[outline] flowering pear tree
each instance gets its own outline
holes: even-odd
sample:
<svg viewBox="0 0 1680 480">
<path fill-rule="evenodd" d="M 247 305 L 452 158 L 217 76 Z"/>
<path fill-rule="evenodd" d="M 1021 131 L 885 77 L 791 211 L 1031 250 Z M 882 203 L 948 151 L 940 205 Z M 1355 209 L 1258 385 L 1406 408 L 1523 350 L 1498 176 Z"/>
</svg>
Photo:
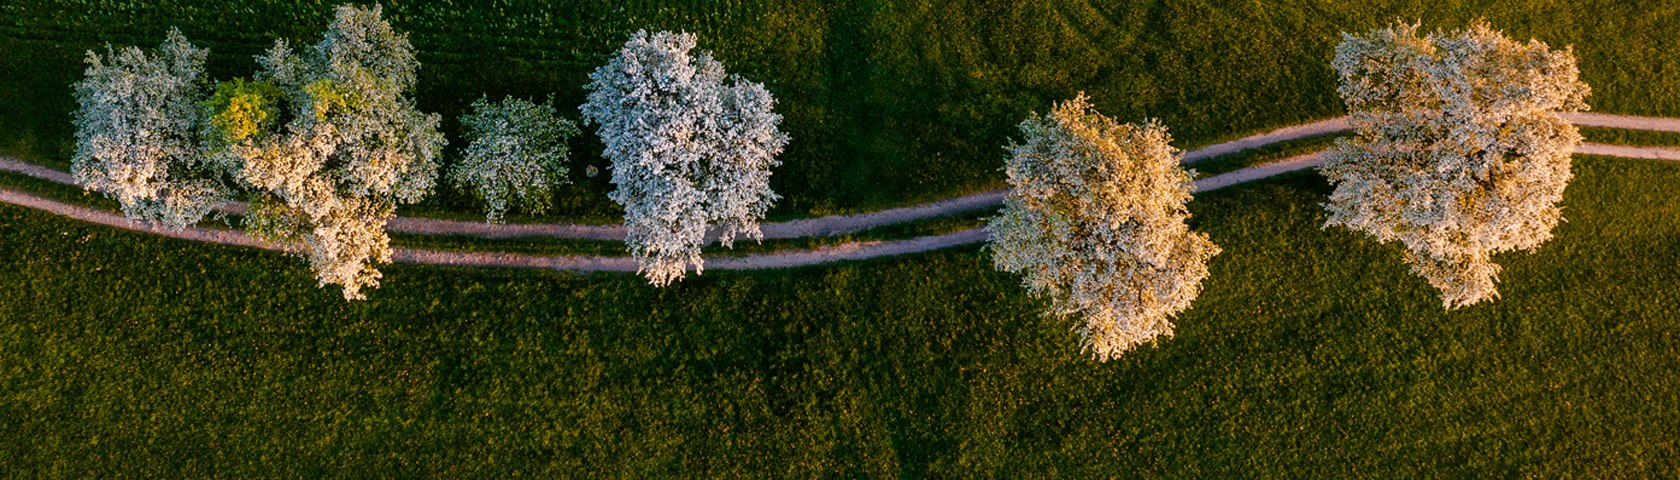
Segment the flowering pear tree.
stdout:
<svg viewBox="0 0 1680 480">
<path fill-rule="evenodd" d="M 186 227 L 201 220 L 228 196 L 228 187 L 205 172 L 209 167 L 198 150 L 198 137 L 204 120 L 198 103 L 208 96 L 208 85 L 202 74 L 208 52 L 189 43 L 177 30 L 171 29 L 165 41 L 150 54 L 132 46 L 117 50 L 108 49 L 105 57 L 89 51 L 84 79 L 75 84 L 77 140 L 71 171 L 83 188 L 101 192 L 117 200 L 128 218 L 176 228 Z"/>
<path fill-rule="evenodd" d="M 1050 315 L 1079 318 L 1075 326 L 1085 349 L 1101 360 L 1113 359 L 1134 347 L 1172 333 L 1171 317 L 1191 306 L 1209 272 L 1206 262 L 1221 251 L 1206 235 L 1189 230 L 1187 205 L 1193 189 L 1192 173 L 1179 166 L 1182 152 L 1170 146 L 1171 137 L 1163 126 L 1152 122 L 1142 125 L 1122 124 L 1091 109 L 1085 96 L 1057 104 L 1049 115 L 1030 117 L 1020 124 L 1023 142 L 1011 145 L 1005 170 L 1013 190 L 1006 196 L 1003 211 L 987 225 L 995 266 L 1003 271 L 1022 274 L 1024 285 L 1035 295 L 1050 298 Z"/>
<path fill-rule="evenodd" d="M 564 164 L 568 154 L 567 139 L 578 133 L 577 127 L 570 121 L 560 117 L 551 104 L 539 105 L 525 100 L 509 97 L 496 104 L 482 98 L 473 104 L 473 112 L 461 118 L 469 139 L 464 161 L 450 171 L 449 178 L 456 187 L 475 196 L 486 204 L 487 222 L 499 222 L 510 207 L 518 207 L 530 213 L 541 214 L 551 205 L 551 188 L 566 181 L 567 169 Z"/>
<path fill-rule="evenodd" d="M 707 53 L 690 54 L 697 42 L 693 34 L 638 31 L 609 62 L 592 73 L 587 102 L 581 106 L 585 124 L 596 124 L 610 162 L 615 189 L 609 196 L 626 209 L 627 246 L 651 284 L 662 286 L 684 277 L 688 266 L 702 272 L 701 250 L 709 227 L 716 224 L 722 244 L 729 246 L 737 235 L 762 240 L 758 222 L 779 197 L 769 188 L 770 169 L 789 139 L 776 128 L 782 118 L 773 112 L 774 98 L 763 86 L 725 73 L 724 66 Z"/>
<path fill-rule="evenodd" d="M 1581 140 L 1576 128 L 1556 112 L 1584 110 L 1589 87 L 1578 79 L 1577 64 L 1570 48 L 1557 51 L 1538 41 L 1516 42 L 1480 22 L 1464 30 L 1419 36 L 1417 25 L 1398 25 L 1361 35 L 1344 34 L 1333 63 L 1340 76 L 1340 89 L 1358 134 L 1329 150 L 1322 172 L 1336 187 L 1329 201 L 1327 226 L 1342 226 L 1372 235 L 1382 242 L 1401 241 L 1412 269 L 1439 290 L 1446 309 L 1470 305 L 1498 296 L 1495 286 L 1500 267 L 1491 261 L 1491 254 L 1514 250 L 1533 250 L 1548 240 L 1561 215 L 1558 204 L 1571 177 L 1571 153 Z"/>
<path fill-rule="evenodd" d="M 245 226 L 259 236 L 299 246 L 322 284 L 339 284 L 346 299 L 360 299 L 362 287 L 377 286 L 381 275 L 374 264 L 390 262 L 392 252 L 384 224 L 395 215 L 396 204 L 416 203 L 432 189 L 438 170 L 437 156 L 446 141 L 438 130 L 439 116 L 420 112 L 408 94 L 415 85 L 418 65 L 408 40 L 381 18 L 381 9 L 340 6 L 323 40 L 299 54 L 281 40 L 258 61 L 261 67 L 256 83 L 225 89 L 228 98 L 214 102 L 219 148 L 210 155 L 229 167 L 255 196 Z"/>
</svg>

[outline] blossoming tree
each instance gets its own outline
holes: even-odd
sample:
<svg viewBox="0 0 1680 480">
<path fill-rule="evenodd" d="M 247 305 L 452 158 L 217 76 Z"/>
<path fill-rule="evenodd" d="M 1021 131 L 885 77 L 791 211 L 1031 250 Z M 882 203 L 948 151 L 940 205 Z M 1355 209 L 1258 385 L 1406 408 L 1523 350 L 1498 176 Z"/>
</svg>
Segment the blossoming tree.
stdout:
<svg viewBox="0 0 1680 480">
<path fill-rule="evenodd" d="M 566 182 L 567 169 L 564 164 L 568 154 L 567 139 L 579 131 L 571 121 L 560 117 L 551 104 L 539 105 L 525 100 L 509 97 L 495 104 L 483 98 L 473 104 L 473 112 L 461 118 L 469 139 L 462 163 L 450 170 L 449 179 L 459 189 L 475 196 L 486 205 L 487 222 L 499 222 L 505 212 L 513 206 L 537 214 L 545 212 L 552 202 L 551 191 L 553 187 Z"/>
<path fill-rule="evenodd" d="M 782 118 L 773 112 L 774 97 L 760 84 L 725 74 L 724 66 L 707 53 L 690 54 L 697 42 L 693 34 L 637 31 L 611 60 L 590 75 L 588 100 L 581 108 L 586 124 L 595 124 L 611 166 L 615 189 L 609 196 L 624 208 L 628 248 L 651 283 L 662 286 L 682 278 L 691 265 L 698 273 L 704 268 L 700 253 L 710 226 L 715 225 L 722 243 L 728 247 L 738 234 L 761 240 L 758 222 L 779 197 L 769 188 L 770 169 L 789 139 L 776 128 Z"/>
<path fill-rule="evenodd" d="M 106 57 L 88 51 L 85 78 L 75 85 L 77 140 L 71 173 L 84 188 L 101 192 L 119 201 L 126 217 L 177 228 L 197 223 L 228 196 L 227 186 L 205 171 L 211 167 L 200 154 L 198 139 L 205 119 L 198 104 L 208 96 L 208 85 L 203 74 L 208 52 L 189 43 L 178 31 L 172 29 L 158 49 L 149 54 L 135 47 L 107 51 Z"/>
<path fill-rule="evenodd" d="M 381 8 L 339 7 L 324 39 L 300 54 L 281 41 L 258 60 L 262 69 L 253 84 L 224 88 L 214 104 L 218 120 L 216 158 L 254 193 L 245 227 L 261 236 L 301 247 L 322 285 L 340 284 L 347 299 L 361 298 L 362 287 L 377 286 L 381 275 L 374 264 L 391 262 L 391 250 L 385 225 L 399 203 L 414 203 L 430 192 L 438 173 L 437 155 L 446 141 L 438 130 L 439 116 L 418 111 L 408 93 L 415 85 L 418 65 L 408 40 L 381 18 Z"/>
<path fill-rule="evenodd" d="M 996 268 L 1023 275 L 1023 283 L 1033 294 L 1050 298 L 1050 315 L 1079 318 L 1075 327 L 1086 350 L 1102 361 L 1111 359 L 1141 344 L 1172 333 L 1171 317 L 1191 306 L 1208 274 L 1207 261 L 1221 250 L 1204 234 L 1191 231 L 1186 223 L 1193 185 L 1192 174 L 1180 167 L 1182 152 L 1170 146 L 1171 137 L 1164 127 L 1152 122 L 1142 125 L 1122 124 L 1093 110 L 1083 95 L 1058 105 L 1046 116 L 1033 115 L 1019 125 L 1024 139 L 1011 147 L 1005 170 L 1013 190 L 1006 196 L 1003 211 L 987 225 Z"/>
<path fill-rule="evenodd" d="M 1581 139 L 1575 127 L 1556 112 L 1584 110 L 1589 87 L 1578 79 L 1578 70 L 1571 49 L 1557 51 L 1538 41 L 1516 42 L 1480 22 L 1464 30 L 1419 36 L 1417 25 L 1397 25 L 1360 35 L 1344 34 L 1333 63 L 1357 136 L 1340 142 L 1327 153 L 1322 172 L 1336 187 L 1329 201 L 1327 226 L 1342 226 L 1372 235 L 1383 242 L 1401 241 L 1412 269 L 1439 290 L 1446 309 L 1474 304 L 1497 296 L 1495 285 L 1500 267 L 1490 260 L 1493 253 L 1514 250 L 1533 250 L 1548 240 L 1561 215 L 1558 204 L 1571 177 L 1571 154 Z"/>
</svg>

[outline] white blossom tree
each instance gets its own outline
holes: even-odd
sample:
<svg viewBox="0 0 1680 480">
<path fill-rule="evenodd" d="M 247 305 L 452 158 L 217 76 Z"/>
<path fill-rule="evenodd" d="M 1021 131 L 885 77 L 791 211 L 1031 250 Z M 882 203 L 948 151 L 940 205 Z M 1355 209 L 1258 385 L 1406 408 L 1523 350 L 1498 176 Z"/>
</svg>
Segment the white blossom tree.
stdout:
<svg viewBox="0 0 1680 480">
<path fill-rule="evenodd" d="M 77 140 L 71 171 L 81 185 L 117 200 L 128 218 L 179 228 L 197 223 L 228 197 L 228 188 L 213 175 L 199 153 L 198 136 L 204 119 L 198 104 L 209 94 L 203 71 L 208 52 L 189 43 L 177 30 L 171 29 L 165 41 L 150 54 L 134 47 L 111 50 L 103 57 L 89 51 L 84 79 L 75 84 Z"/>
<path fill-rule="evenodd" d="M 1201 283 L 1208 275 L 1207 261 L 1221 251 L 1206 235 L 1189 230 L 1187 205 L 1193 190 L 1192 174 L 1179 166 L 1182 152 L 1170 146 L 1171 137 L 1163 126 L 1152 122 L 1142 125 L 1122 124 L 1091 109 L 1084 95 L 1056 105 L 1049 115 L 1030 117 L 1020 124 L 1023 140 L 1011 146 L 1005 169 L 1012 188 L 1000 214 L 987 225 L 994 262 L 998 269 L 1023 275 L 1023 284 L 1035 295 L 1050 298 L 1050 315 L 1074 318 L 1085 349 L 1101 360 L 1113 359 L 1134 347 L 1172 333 L 1171 317 L 1188 308 L 1200 293 Z"/>
<path fill-rule="evenodd" d="M 1480 22 L 1464 30 L 1419 36 L 1418 25 L 1397 25 L 1360 35 L 1345 34 L 1333 62 L 1357 135 L 1328 151 L 1322 172 L 1336 187 L 1327 204 L 1328 226 L 1342 226 L 1372 235 L 1382 242 L 1399 241 L 1406 247 L 1406 261 L 1439 292 L 1447 310 L 1473 304 L 1498 296 L 1495 286 L 1500 268 L 1490 257 L 1497 252 L 1535 249 L 1549 239 L 1561 216 L 1558 204 L 1571 177 L 1571 153 L 1581 140 L 1576 128 L 1556 112 L 1584 110 L 1589 87 L 1578 79 L 1578 70 L 1571 49 L 1555 51 L 1539 41 L 1516 42 Z"/>
<path fill-rule="evenodd" d="M 245 226 L 255 234 L 301 247 L 322 285 L 340 284 L 347 299 L 363 298 L 361 288 L 377 285 L 381 275 L 374 264 L 390 262 L 391 250 L 385 225 L 398 204 L 417 202 L 432 189 L 438 170 L 437 157 L 446 140 L 438 131 L 439 116 L 419 111 L 407 93 L 415 86 L 418 64 L 405 34 L 397 33 L 381 16 L 381 9 L 340 6 L 323 40 L 299 55 L 282 40 L 261 58 L 257 84 L 273 86 L 285 106 L 283 127 L 240 134 L 225 132 L 213 157 L 220 158 L 255 195 Z M 260 88 L 247 92 L 260 97 Z"/>
<path fill-rule="evenodd" d="M 579 132 L 576 125 L 560 116 L 550 103 L 540 105 L 526 100 L 508 97 L 497 103 L 490 103 L 486 97 L 473 103 L 473 112 L 462 117 L 469 143 L 464 152 L 465 159 L 450 171 L 449 178 L 457 188 L 476 197 L 486 205 L 486 222 L 500 222 L 505 212 L 514 206 L 535 215 L 545 212 L 552 203 L 552 188 L 566 182 L 567 139 Z"/>
<path fill-rule="evenodd" d="M 717 225 L 723 245 L 729 246 L 738 234 L 761 240 L 758 222 L 778 197 L 769 188 L 770 169 L 789 139 L 776 128 L 782 118 L 773 112 L 774 99 L 763 86 L 725 73 L 724 66 L 707 53 L 689 54 L 697 44 L 693 34 L 638 31 L 609 62 L 592 73 L 587 102 L 581 108 L 586 124 L 595 124 L 611 166 L 615 189 L 609 196 L 626 209 L 627 246 L 651 284 L 663 286 L 682 278 L 690 265 L 698 272 L 704 270 L 700 252 L 710 225 Z"/>
</svg>

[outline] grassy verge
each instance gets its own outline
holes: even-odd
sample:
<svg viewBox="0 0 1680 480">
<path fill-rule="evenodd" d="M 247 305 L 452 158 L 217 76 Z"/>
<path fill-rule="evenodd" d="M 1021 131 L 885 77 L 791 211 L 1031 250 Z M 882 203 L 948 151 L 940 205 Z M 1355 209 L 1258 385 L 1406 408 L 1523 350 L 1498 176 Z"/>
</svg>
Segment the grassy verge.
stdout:
<svg viewBox="0 0 1680 480">
<path fill-rule="evenodd" d="M 708 256 L 768 253 L 780 250 L 809 249 L 852 242 L 894 240 L 949 233 L 962 229 L 981 226 L 995 212 L 982 210 L 902 224 L 887 225 L 847 235 L 809 238 L 767 240 L 761 243 L 742 239 L 729 249 L 715 244 L 704 248 L 703 253 Z M 549 238 L 489 239 L 467 236 L 429 235 L 415 235 L 391 232 L 393 245 L 412 248 L 475 252 L 505 252 L 541 255 L 594 255 L 621 256 L 626 254 L 624 244 L 620 242 L 556 239 Z M 0 187 L 16 189 L 66 203 L 112 211 L 121 210 L 118 203 L 97 193 L 85 192 L 79 188 L 8 172 L 0 172 Z M 230 228 L 238 223 L 238 216 L 225 214 L 204 220 L 199 226 L 213 228 Z M 481 222 L 482 218 L 462 216 L 462 220 Z"/>
<path fill-rule="evenodd" d="M 418 95 L 421 108 L 442 113 L 452 135 L 461 110 L 481 94 L 541 97 L 553 92 L 563 110 L 582 103 L 586 75 L 635 29 L 682 29 L 695 32 L 732 70 L 769 85 L 793 142 L 771 182 L 785 198 L 775 215 L 815 215 L 872 210 L 997 187 L 1003 146 L 1026 114 L 1085 90 L 1102 111 L 1126 121 L 1160 117 L 1186 145 L 1205 144 L 1275 127 L 1335 115 L 1341 110 L 1328 61 L 1341 31 L 1363 31 L 1399 19 L 1420 20 L 1428 27 L 1456 27 L 1482 17 L 1516 38 L 1574 45 L 1596 111 L 1680 116 L 1680 91 L 1667 73 L 1680 70 L 1680 49 L 1651 47 L 1675 43 L 1680 4 L 1621 0 L 1587 2 L 1448 0 L 1226 2 L 1209 0 L 1123 2 L 1062 0 L 1040 2 L 883 0 L 831 3 L 776 0 L 762 2 L 618 0 L 475 2 L 435 0 L 386 4 L 388 18 L 410 34 L 424 65 Z M 301 46 L 317 40 L 335 2 L 20 0 L 0 4 L 0 70 L 27 75 L 0 75 L 0 150 L 54 164 L 68 158 L 70 101 L 68 85 L 80 76 L 82 52 L 105 43 L 155 45 L 171 24 L 213 51 L 212 74 L 219 78 L 251 74 L 251 57 L 281 36 Z M 586 195 L 570 196 L 555 214 L 562 218 L 612 218 L 603 182 L 579 179 Z M 602 164 L 599 144 L 587 134 L 575 146 L 574 172 Z M 441 208 L 461 211 L 459 202 L 443 201 Z"/>
<path fill-rule="evenodd" d="M 121 208 L 118 202 L 98 193 L 86 191 L 77 186 L 62 184 L 17 173 L 0 171 L 0 187 L 22 191 L 61 202 L 119 212 Z"/>
<path fill-rule="evenodd" d="M 386 476 L 813 476 L 1336 477 L 1380 472 L 1389 476 L 1659 476 L 1679 469 L 1680 339 L 1674 321 L 1680 300 L 1679 202 L 1671 194 L 1680 168 L 1663 162 L 1582 158 L 1556 238 L 1534 253 L 1502 255 L 1502 300 L 1446 314 L 1427 285 L 1407 272 L 1396 249 L 1338 229 L 1322 230 L 1323 182 L 1305 174 L 1198 195 L 1194 222 L 1224 248 L 1196 306 L 1179 318 L 1176 336 L 1103 365 L 1080 355 L 1065 322 L 1040 316 L 1013 277 L 996 273 L 975 248 L 785 272 L 710 272 L 667 289 L 652 289 L 630 275 L 392 266 L 368 302 L 344 303 L 292 258 L 244 249 L 188 243 L 98 228 L 15 207 L 0 210 L 0 403 L 0 469 L 24 476 L 267 476 L 272 474 Z"/>
<path fill-rule="evenodd" d="M 1198 178 L 1204 178 L 1258 165 L 1280 161 L 1295 156 L 1322 151 L 1334 145 L 1336 139 L 1345 137 L 1337 135 L 1326 135 L 1280 142 L 1262 147 L 1200 161 L 1187 166 L 1198 173 Z"/>
<path fill-rule="evenodd" d="M 1654 147 L 1675 147 L 1680 146 L 1680 133 L 1599 128 L 1581 128 L 1580 131 L 1586 142 L 1619 145 Z"/>
<path fill-rule="evenodd" d="M 963 229 L 983 226 L 994 211 L 981 211 L 929 219 L 916 222 L 883 226 L 847 235 L 788 239 L 773 239 L 757 242 L 738 238 L 731 249 L 714 243 L 702 249 L 703 254 L 709 257 L 760 254 L 791 250 L 805 250 L 854 242 L 887 241 L 950 233 Z M 476 252 L 503 252 L 539 255 L 583 255 L 623 256 L 627 253 L 624 242 L 553 239 L 549 238 L 489 239 L 467 236 L 435 235 L 416 235 L 392 233 L 393 245 L 438 250 Z"/>
</svg>

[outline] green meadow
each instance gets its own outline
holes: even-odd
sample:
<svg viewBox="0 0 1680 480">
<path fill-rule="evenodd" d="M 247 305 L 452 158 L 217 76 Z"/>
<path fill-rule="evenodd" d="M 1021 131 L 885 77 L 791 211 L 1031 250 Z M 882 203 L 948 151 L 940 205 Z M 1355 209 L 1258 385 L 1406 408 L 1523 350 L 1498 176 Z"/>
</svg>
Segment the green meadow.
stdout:
<svg viewBox="0 0 1680 480">
<path fill-rule="evenodd" d="M 422 109 L 441 113 L 458 149 L 458 115 L 479 95 L 541 98 L 553 93 L 560 109 L 574 118 L 589 74 L 637 29 L 690 31 L 732 71 L 766 84 L 776 96 L 791 142 L 771 183 L 784 198 L 772 215 L 781 218 L 872 210 L 1002 186 L 1002 149 L 1023 117 L 1084 90 L 1100 110 L 1125 122 L 1157 117 L 1170 126 L 1182 147 L 1191 147 L 1342 112 L 1328 63 L 1342 31 L 1365 31 L 1401 19 L 1422 21 L 1427 28 L 1455 28 L 1482 18 L 1518 39 L 1535 38 L 1556 46 L 1573 45 L 1596 111 L 1680 117 L 1680 86 L 1668 73 L 1680 70 L 1680 49 L 1661 47 L 1680 41 L 1680 3 L 1620 0 L 1590 2 L 1415 0 L 1237 2 L 1198 0 L 1004 2 L 993 0 L 866 0 L 843 2 L 703 0 L 464 1 L 385 2 L 386 17 L 409 34 L 423 64 L 417 95 Z M 70 84 L 80 77 L 84 52 L 107 44 L 155 46 L 172 25 L 212 52 L 210 75 L 221 80 L 253 74 L 253 58 L 282 37 L 299 46 L 318 42 L 337 1 L 175 0 L 13 0 L 0 6 L 0 72 L 0 87 L 0 151 L 63 167 L 72 152 Z M 605 177 L 579 176 L 587 165 L 606 166 L 590 132 L 573 140 L 574 185 L 558 193 L 554 218 L 605 222 L 618 216 Z M 477 208 L 465 197 L 445 190 L 421 210 L 471 212 Z"/>
<path fill-rule="evenodd" d="M 1322 229 L 1328 185 L 1308 171 L 1196 195 L 1191 223 L 1223 248 L 1196 304 L 1176 319 L 1176 335 L 1101 364 L 1081 352 L 1070 320 L 1051 317 L 978 246 L 792 270 L 710 271 L 659 290 L 635 275 L 391 265 L 367 301 L 346 302 L 294 256 L 123 232 L 0 203 L 0 477 L 1005 477 L 1655 477 L 1680 473 L 1680 195 L 1680 164 L 1578 156 L 1556 237 L 1536 251 L 1500 254 L 1502 298 L 1452 312 L 1402 262 L 1400 249 L 1342 229 Z M 1025 115 L 1084 90 L 1101 111 L 1125 121 L 1160 117 L 1187 148 L 1342 113 L 1328 61 L 1341 31 L 1362 31 L 1402 19 L 1450 29 L 1482 17 L 1511 36 L 1574 46 L 1595 111 L 1680 117 L 1679 3 L 1630 1 L 997 1 L 389 1 L 384 14 L 413 41 L 422 63 L 419 105 L 440 114 L 458 149 L 456 116 L 479 95 L 549 96 L 574 120 L 588 75 L 637 28 L 690 30 L 732 70 L 771 88 L 792 141 L 775 174 L 776 219 L 872 210 L 1001 187 L 1003 148 Z M 247 76 L 276 37 L 304 46 L 318 41 L 336 2 L 13 0 L 0 4 L 0 153 L 65 169 L 73 149 L 71 84 L 81 76 L 83 52 L 109 44 L 155 46 L 171 25 L 212 51 L 212 77 Z M 573 140 L 573 184 L 558 191 L 555 213 L 509 220 L 615 221 L 606 175 L 582 177 L 584 166 L 606 166 L 588 133 Z M 398 245 L 459 250 L 620 255 L 619 244 L 397 236 Z M 850 237 L 767 242 L 746 252 L 943 233 L 980 224 L 983 212 L 877 229 Z M 1198 163 L 1208 175 L 1319 150 L 1335 138 L 1318 136 Z M 113 202 L 77 189 L 0 173 L 0 186 L 109 209 Z M 471 199 L 443 190 L 403 214 L 477 219 Z M 1680 146 L 1678 135 L 1586 129 L 1589 142 Z"/>
<path fill-rule="evenodd" d="M 1303 173 L 1200 195 L 1191 205 L 1196 225 L 1224 248 L 1196 305 L 1177 319 L 1177 335 L 1104 364 L 1082 355 L 1067 321 L 1050 318 L 977 248 L 826 267 L 745 273 L 712 271 L 662 290 L 631 275 L 393 266 L 367 302 L 345 303 L 332 289 L 316 289 L 305 265 L 284 255 L 113 231 L 10 206 L 0 207 L 0 359 L 1 470 L 24 476 L 496 476 L 696 476 L 1119 477 L 1526 476 L 1661 476 L 1680 468 L 1680 334 L 1680 229 L 1675 223 L 1680 166 L 1659 162 L 1581 157 L 1556 238 L 1536 252 L 1501 254 L 1503 299 L 1445 314 L 1432 289 L 1403 266 L 1398 247 L 1321 225 L 1327 188 L 1315 174 Z"/>
</svg>

